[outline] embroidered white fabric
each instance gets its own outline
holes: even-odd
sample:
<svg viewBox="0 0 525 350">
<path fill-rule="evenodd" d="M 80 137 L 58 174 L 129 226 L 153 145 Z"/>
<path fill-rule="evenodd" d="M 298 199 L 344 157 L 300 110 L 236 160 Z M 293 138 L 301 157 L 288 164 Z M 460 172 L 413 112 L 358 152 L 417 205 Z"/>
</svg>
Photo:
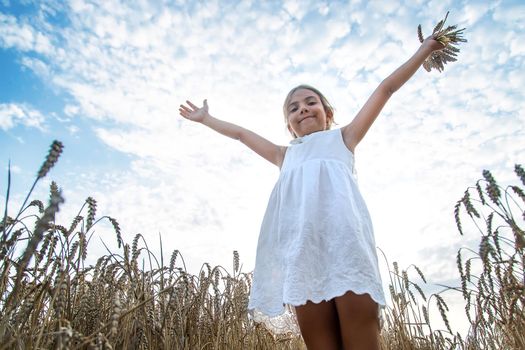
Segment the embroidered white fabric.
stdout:
<svg viewBox="0 0 525 350">
<path fill-rule="evenodd" d="M 309 300 L 316 303 L 342 295 L 349 291 L 359 294 L 367 293 L 381 306 L 386 305 L 380 277 L 372 223 L 365 203 L 358 189 L 354 169 L 354 157 L 344 143 L 340 128 L 314 133 L 293 141 L 287 150 L 279 178 L 271 194 L 260 232 L 249 306 L 254 320 L 261 321 L 271 330 L 277 333 L 299 332 L 292 306 L 303 305 Z"/>
<path fill-rule="evenodd" d="M 277 316 L 271 316 L 267 315 L 257 309 L 251 309 L 248 314 L 252 317 L 255 322 L 263 324 L 270 331 L 275 334 L 289 334 L 297 336 L 301 334 L 300 331 L 295 312 L 294 307 L 290 305 L 285 305 L 283 313 Z"/>
</svg>

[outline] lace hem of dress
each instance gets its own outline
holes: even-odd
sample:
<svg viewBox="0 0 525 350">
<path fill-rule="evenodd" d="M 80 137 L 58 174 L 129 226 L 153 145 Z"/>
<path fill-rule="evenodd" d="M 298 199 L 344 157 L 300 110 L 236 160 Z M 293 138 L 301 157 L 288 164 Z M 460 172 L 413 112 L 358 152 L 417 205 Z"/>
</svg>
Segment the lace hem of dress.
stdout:
<svg viewBox="0 0 525 350">
<path fill-rule="evenodd" d="M 268 315 L 262 312 L 257 309 L 253 309 L 249 310 L 249 316 L 257 323 L 261 324 L 274 335 L 282 335 L 287 334 L 295 336 L 299 336 L 301 334 L 300 331 L 299 325 L 298 325 L 294 307 L 290 305 L 285 305 L 284 310 L 280 315 L 274 316 Z"/>
</svg>

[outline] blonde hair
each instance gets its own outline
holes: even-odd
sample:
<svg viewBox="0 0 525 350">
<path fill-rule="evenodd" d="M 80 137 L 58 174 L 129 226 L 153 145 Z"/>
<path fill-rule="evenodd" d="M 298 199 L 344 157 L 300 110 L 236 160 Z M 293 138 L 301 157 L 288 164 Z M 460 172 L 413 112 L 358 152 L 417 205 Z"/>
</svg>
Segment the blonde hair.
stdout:
<svg viewBox="0 0 525 350">
<path fill-rule="evenodd" d="M 304 89 L 309 90 L 317 94 L 321 102 L 327 117 L 327 123 L 326 128 L 330 129 L 333 123 L 335 123 L 334 118 L 334 113 L 335 111 L 333 107 L 328 101 L 326 97 L 317 89 L 309 85 L 305 84 L 302 84 L 297 86 L 290 90 L 286 97 L 283 105 L 283 109 L 284 119 L 287 126 L 288 126 L 288 111 L 287 107 L 293 94 L 298 90 Z M 293 137 L 298 138 L 293 131 L 289 130 Z"/>
</svg>

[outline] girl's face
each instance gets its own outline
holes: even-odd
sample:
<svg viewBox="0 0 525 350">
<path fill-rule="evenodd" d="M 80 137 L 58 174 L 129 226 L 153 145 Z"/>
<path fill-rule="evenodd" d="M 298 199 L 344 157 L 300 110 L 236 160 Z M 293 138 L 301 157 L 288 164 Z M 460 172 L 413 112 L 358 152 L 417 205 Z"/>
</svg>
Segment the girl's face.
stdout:
<svg viewBox="0 0 525 350">
<path fill-rule="evenodd" d="M 288 122 L 288 129 L 298 137 L 300 137 L 319 131 L 328 129 L 326 112 L 319 96 L 313 91 L 306 89 L 299 89 L 293 93 L 286 107 L 287 118 Z"/>
</svg>

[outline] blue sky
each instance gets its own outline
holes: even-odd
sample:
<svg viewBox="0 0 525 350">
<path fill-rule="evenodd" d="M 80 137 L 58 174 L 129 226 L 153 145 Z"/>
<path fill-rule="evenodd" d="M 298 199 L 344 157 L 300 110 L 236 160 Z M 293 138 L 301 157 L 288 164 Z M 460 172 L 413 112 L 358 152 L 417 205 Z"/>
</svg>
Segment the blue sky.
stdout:
<svg viewBox="0 0 525 350">
<path fill-rule="evenodd" d="M 456 231 L 451 210 L 466 188 L 481 176 L 482 169 L 491 169 L 500 182 L 511 181 L 513 164 L 523 162 L 524 151 L 525 7 L 521 1 L 328 1 L 213 1 L 197 2 L 175 1 L 0 1 L 0 164 L 4 175 L 10 159 L 13 175 L 12 211 L 22 199 L 54 138 L 65 144 L 64 154 L 45 182 L 37 188 L 36 198 L 45 198 L 49 181 L 54 178 L 63 189 L 66 199 L 60 218 L 68 224 L 88 196 L 97 198 L 99 214 L 115 217 L 121 225 L 128 243 L 137 232 L 143 234 L 155 251 L 160 232 L 166 254 L 178 248 L 194 270 L 204 262 L 229 266 L 233 249 L 239 250 L 245 271 L 253 268 L 259 225 L 278 170 L 238 143 L 178 117 L 178 105 L 188 98 L 199 103 L 207 97 L 212 115 L 245 126 L 281 145 L 290 141 L 282 120 L 282 103 L 288 91 L 297 84 L 308 83 L 322 90 L 336 109 L 336 120 L 341 127 L 350 121 L 380 81 L 412 55 L 419 45 L 416 29 L 420 22 L 426 35 L 449 9 L 449 23 L 467 28 L 458 61 L 446 66 L 444 73 L 420 71 L 395 94 L 356 151 L 358 179 L 374 221 L 377 244 L 403 267 L 415 262 L 437 283 L 449 283 L 456 274 L 454 258 L 459 246 L 476 243 L 477 234 L 461 238 Z M 113 235 L 105 225 L 98 227 L 90 253 L 91 260 L 105 253 L 99 239 L 114 247 Z M 5 181 L 0 182 L 0 196 L 5 196 Z"/>
</svg>

